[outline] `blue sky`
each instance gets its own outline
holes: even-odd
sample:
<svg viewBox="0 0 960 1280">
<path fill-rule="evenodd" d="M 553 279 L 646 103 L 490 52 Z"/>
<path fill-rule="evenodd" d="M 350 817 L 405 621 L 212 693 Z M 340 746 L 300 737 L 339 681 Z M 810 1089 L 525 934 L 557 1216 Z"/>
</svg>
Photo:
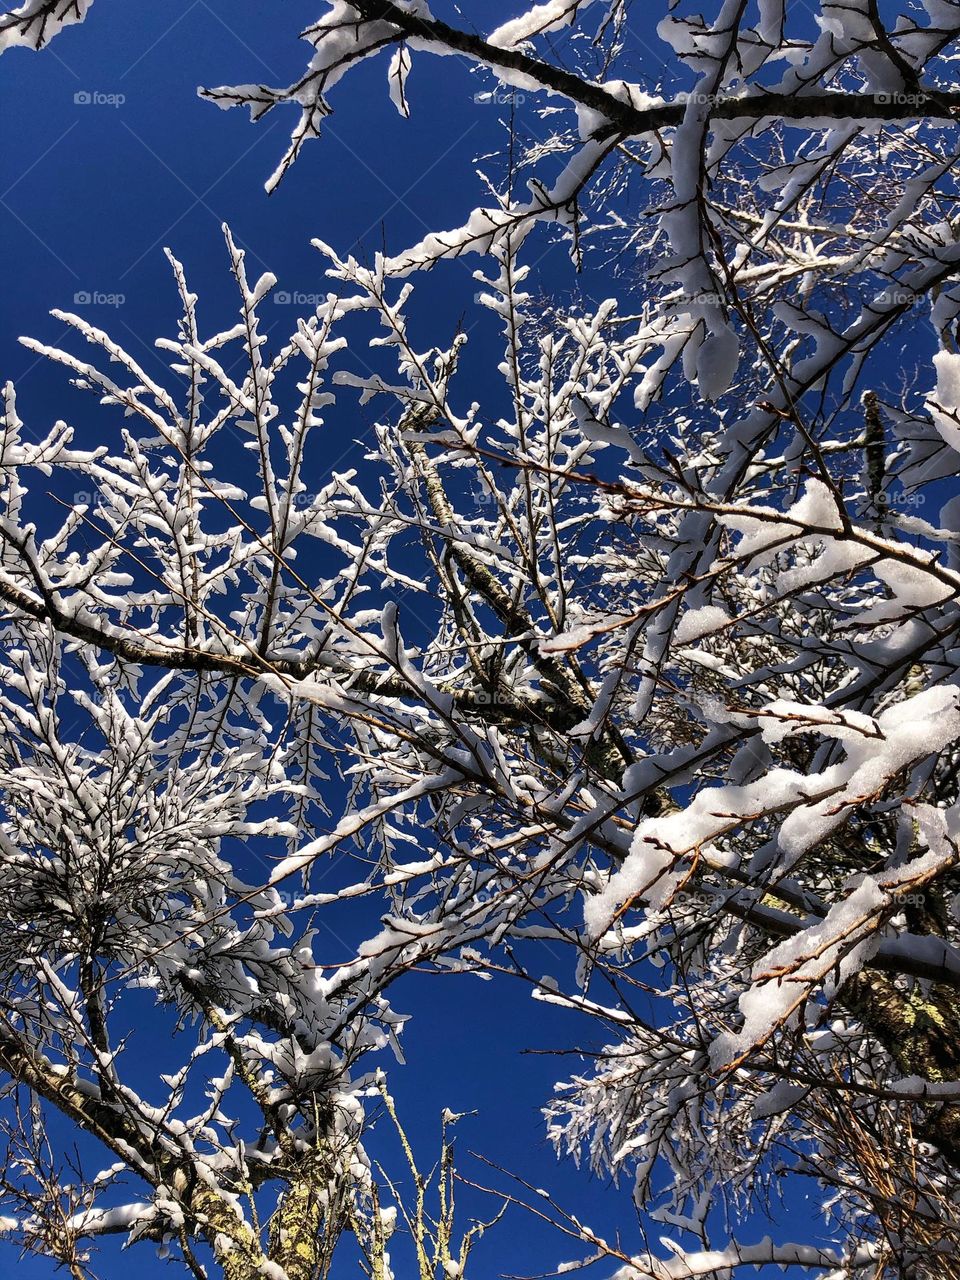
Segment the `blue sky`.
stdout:
<svg viewBox="0 0 960 1280">
<path fill-rule="evenodd" d="M 362 67 L 337 90 L 324 141 L 310 144 L 275 196 L 267 197 L 262 186 L 282 153 L 294 116 L 280 109 L 254 127 L 240 111 L 222 112 L 197 98 L 195 86 L 256 81 L 285 84 L 302 71 L 308 49 L 294 39 L 299 26 L 318 16 L 316 1 L 201 0 L 180 5 L 98 0 L 86 25 L 68 30 L 42 55 L 13 49 L 0 67 L 0 224 L 5 272 L 0 330 L 0 373 L 18 383 L 21 415 L 39 430 L 61 415 L 73 422 L 84 443 L 96 443 L 107 428 L 95 401 L 70 391 L 62 374 L 16 344 L 22 333 L 56 344 L 64 329 L 46 313 L 53 306 L 77 310 L 110 332 L 154 373 L 160 371 L 151 341 L 176 325 L 176 295 L 162 248 L 167 245 L 183 260 L 209 329 L 230 324 L 236 303 L 219 224 L 229 222 L 254 274 L 270 269 L 284 291 L 319 292 L 325 288 L 322 258 L 308 243 L 317 234 L 341 252 L 369 255 L 383 244 L 394 253 L 430 230 L 456 225 L 483 196 L 474 161 L 503 142 L 498 108 L 473 102 L 482 83 L 459 58 L 415 60 L 409 86 L 414 119 L 404 123 L 388 100 L 383 60 Z M 390 1073 L 400 1112 L 427 1163 L 435 1152 L 440 1109 L 480 1112 L 462 1124 L 461 1144 L 547 1187 L 597 1231 L 641 1247 L 627 1187 L 617 1190 L 551 1160 L 539 1111 L 554 1082 L 577 1068 L 572 1059 L 525 1052 L 601 1043 L 596 1031 L 538 1003 L 516 984 L 415 976 L 397 996 L 397 1007 L 414 1015 L 406 1042 L 407 1066 Z M 541 1272 L 579 1250 L 536 1221 L 514 1211 L 478 1254 L 474 1277 Z M 473 258 L 446 266 L 419 286 L 418 315 L 435 327 L 423 344 L 448 338 L 476 289 L 471 273 L 483 264 Z M 111 1280 L 132 1265 L 143 1280 L 170 1274 L 145 1245 L 122 1257 L 108 1244 L 97 1271 Z M 380 408 L 375 402 L 337 426 L 330 437 L 331 464 L 367 432 Z M 554 249 L 538 265 L 537 287 L 569 291 L 579 287 L 565 254 Z M 50 1277 L 53 1265 L 0 1252 L 0 1276 Z M 141 1024 L 130 1052 L 145 1065 L 160 1052 L 162 1025 Z M 470 338 L 475 354 L 496 356 L 500 341 L 490 318 Z M 277 304 L 270 324 L 279 339 L 294 322 L 295 309 Z M 485 25 L 519 7 L 499 2 L 483 4 Z M 637 67 L 656 79 L 658 64 L 640 66 L 646 40 L 637 34 Z M 465 1171 L 484 1180 L 482 1167 L 464 1162 Z M 802 1234 L 808 1206 L 796 1199 Z M 603 284 L 588 276 L 587 293 Z"/>
</svg>

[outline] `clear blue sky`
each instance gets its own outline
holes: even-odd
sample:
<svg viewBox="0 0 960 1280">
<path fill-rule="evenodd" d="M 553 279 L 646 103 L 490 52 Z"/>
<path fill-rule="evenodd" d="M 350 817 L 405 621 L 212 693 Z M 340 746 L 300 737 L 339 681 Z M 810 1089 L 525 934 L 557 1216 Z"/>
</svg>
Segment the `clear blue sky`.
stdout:
<svg viewBox="0 0 960 1280">
<path fill-rule="evenodd" d="M 241 111 L 222 112 L 195 97 L 196 85 L 261 81 L 286 84 L 302 70 L 309 50 L 294 39 L 299 26 L 318 16 L 315 0 L 267 4 L 254 0 L 203 0 L 180 4 L 98 0 L 86 25 L 66 31 L 44 55 L 13 49 L 0 65 L 0 223 L 5 262 L 0 324 L 0 372 L 19 386 L 21 416 L 40 427 L 66 416 L 90 444 L 106 429 L 94 401 L 71 393 L 62 374 L 16 345 L 21 333 L 56 344 L 63 328 L 46 314 L 50 308 L 81 309 L 157 373 L 153 337 L 174 330 L 177 300 L 162 248 L 167 245 L 182 259 L 211 330 L 230 323 L 236 304 L 219 227 L 226 220 L 247 252 L 253 275 L 270 268 L 286 290 L 323 291 L 323 261 L 308 241 L 316 234 L 343 252 L 397 251 L 429 230 L 456 225 L 482 196 L 474 159 L 502 142 L 497 107 L 473 104 L 481 84 L 460 59 L 416 59 L 409 85 L 414 119 L 403 123 L 387 98 L 384 61 L 363 67 L 334 93 L 337 108 L 322 142 L 311 144 L 277 193 L 268 199 L 262 186 L 284 149 L 294 113 L 280 109 L 255 127 Z M 598 1042 L 596 1031 L 531 1001 L 525 990 L 507 983 L 417 977 L 397 994 L 396 1006 L 415 1015 L 406 1042 L 408 1066 L 391 1070 L 392 1090 L 426 1163 L 434 1154 L 440 1108 L 480 1112 L 462 1125 L 461 1150 L 473 1149 L 549 1188 L 598 1232 L 621 1236 L 626 1249 L 641 1247 L 627 1185 L 618 1191 L 551 1160 L 539 1111 L 554 1081 L 577 1069 L 573 1059 L 521 1053 Z M 502 1272 L 535 1273 L 579 1254 L 576 1245 L 514 1212 L 477 1255 L 476 1280 Z M 439 327 L 428 340 L 443 342 L 472 299 L 474 258 L 444 267 L 421 286 L 420 312 Z M 144 1245 L 123 1256 L 108 1244 L 96 1270 L 106 1280 L 134 1269 L 142 1280 L 170 1274 Z M 374 402 L 331 437 L 331 461 L 367 431 L 379 408 Z M 551 253 L 541 262 L 538 288 L 576 288 L 565 254 Z M 0 1275 L 47 1280 L 54 1267 L 36 1259 L 21 1263 L 0 1245 Z M 130 1052 L 144 1065 L 163 1052 L 160 1025 L 140 1025 Z M 500 344 L 492 320 L 472 337 L 473 349 L 494 354 Z M 292 308 L 277 306 L 270 327 L 279 340 L 292 322 Z M 484 0 L 484 24 L 520 6 Z M 114 296 L 96 306 L 74 302 L 82 294 Z M 810 1207 L 796 1200 L 802 1239 Z M 465 1164 L 466 1172 L 485 1178 L 481 1166 Z M 657 62 L 643 68 L 655 81 Z"/>
</svg>

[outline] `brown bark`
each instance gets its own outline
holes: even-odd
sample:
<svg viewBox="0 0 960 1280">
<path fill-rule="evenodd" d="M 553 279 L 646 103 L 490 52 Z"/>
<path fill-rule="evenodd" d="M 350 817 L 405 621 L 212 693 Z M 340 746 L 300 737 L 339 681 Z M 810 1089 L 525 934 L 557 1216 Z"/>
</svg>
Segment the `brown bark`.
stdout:
<svg viewBox="0 0 960 1280">
<path fill-rule="evenodd" d="M 931 1082 L 960 1078 L 960 998 L 956 991 L 942 986 L 932 986 L 929 994 L 923 996 L 915 986 L 909 993 L 902 992 L 889 976 L 873 971 L 863 970 L 848 981 L 842 989 L 841 1000 L 891 1055 L 904 1075 L 915 1075 Z M 936 1145 L 945 1157 L 960 1171 L 960 1104 L 930 1104 L 926 1121 L 919 1136 Z"/>
</svg>

